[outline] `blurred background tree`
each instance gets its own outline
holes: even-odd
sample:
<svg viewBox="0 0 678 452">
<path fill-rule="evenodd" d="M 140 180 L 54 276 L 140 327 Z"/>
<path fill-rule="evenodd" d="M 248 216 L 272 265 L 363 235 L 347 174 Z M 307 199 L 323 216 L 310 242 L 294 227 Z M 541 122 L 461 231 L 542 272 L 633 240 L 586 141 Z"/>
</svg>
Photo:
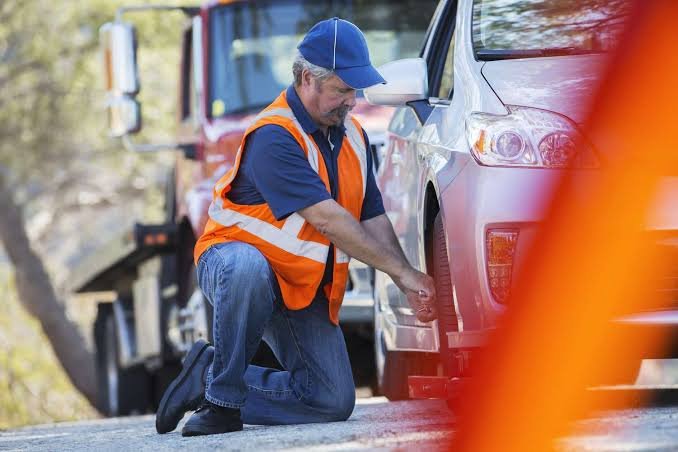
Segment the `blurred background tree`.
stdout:
<svg viewBox="0 0 678 452">
<path fill-rule="evenodd" d="M 0 385 L 8 385 L 0 390 L 0 428 L 30 422 L 72 418 L 75 412 L 91 416 L 92 409 L 71 409 L 93 403 L 96 395 L 94 361 L 91 349 L 91 325 L 94 303 L 71 297 L 68 292 L 69 268 L 88 252 L 92 252 L 111 235 L 128 228 L 134 220 L 152 221 L 162 214 L 162 185 L 173 157 L 172 153 L 141 155 L 123 151 L 118 142 L 107 139 L 98 38 L 98 26 L 113 19 L 116 7 L 135 2 L 19 0 L 0 1 L 0 245 L 0 345 Z M 138 15 L 133 18 L 139 30 L 141 51 L 139 57 L 143 87 L 140 99 L 144 104 L 144 132 L 139 140 L 161 140 L 174 132 L 174 96 L 166 96 L 177 89 L 180 32 L 183 16 L 177 15 Z M 60 368 L 85 399 L 63 398 L 36 390 L 42 377 L 50 391 L 73 391 L 65 378 L 58 385 Z M 28 407 L 40 407 L 32 413 L 16 414 Z M 66 406 L 64 400 L 72 400 L 72 406 Z M 31 316 L 26 316 L 17 303 Z"/>
</svg>

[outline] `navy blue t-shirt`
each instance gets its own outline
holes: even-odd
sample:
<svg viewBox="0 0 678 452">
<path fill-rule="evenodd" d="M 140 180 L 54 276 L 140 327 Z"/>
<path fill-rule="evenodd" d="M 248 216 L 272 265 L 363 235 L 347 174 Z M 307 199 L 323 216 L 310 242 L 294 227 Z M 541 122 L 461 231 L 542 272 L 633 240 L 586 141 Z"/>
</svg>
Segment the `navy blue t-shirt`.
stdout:
<svg viewBox="0 0 678 452">
<path fill-rule="evenodd" d="M 331 198 L 336 199 L 338 183 L 337 168 L 337 160 L 345 132 L 344 125 L 329 127 L 329 135 L 332 145 L 306 111 L 293 86 L 287 88 L 287 101 L 295 116 L 306 133 L 312 136 L 318 145 L 327 168 L 330 181 L 331 193 L 329 193 L 320 177 L 311 167 L 303 150 L 294 137 L 281 126 L 267 124 L 250 134 L 247 140 L 238 172 L 227 197 L 236 204 L 254 205 L 268 203 L 276 219 L 281 220 L 302 209 Z M 371 153 L 367 151 L 367 177 L 365 194 L 360 221 L 368 220 L 384 213 L 382 198 L 374 178 Z M 332 281 L 333 259 L 333 250 L 331 247 L 320 288 Z M 369 150 L 368 138 L 363 129 L 366 145 Z"/>
</svg>

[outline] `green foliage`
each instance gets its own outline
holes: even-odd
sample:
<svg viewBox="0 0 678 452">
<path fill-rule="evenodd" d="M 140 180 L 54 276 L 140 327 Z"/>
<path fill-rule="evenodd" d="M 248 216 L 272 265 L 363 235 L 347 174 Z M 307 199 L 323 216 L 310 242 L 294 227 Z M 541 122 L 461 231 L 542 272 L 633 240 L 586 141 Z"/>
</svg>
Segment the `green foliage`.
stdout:
<svg viewBox="0 0 678 452">
<path fill-rule="evenodd" d="M 25 199 L 29 200 L 45 191 L 53 191 L 53 184 L 58 183 L 83 160 L 100 171 L 111 172 L 132 181 L 143 173 L 143 167 L 156 164 L 159 160 L 167 166 L 172 155 L 137 155 L 124 152 L 119 143 L 107 138 L 101 59 L 98 44 L 98 28 L 105 22 L 113 19 L 116 8 L 133 1 L 110 2 L 99 0 L 90 0 L 86 2 L 33 0 L 6 0 L 0 4 L 0 139 L 0 168 L 9 173 L 13 183 L 28 190 Z M 165 139 L 173 134 L 181 28 L 183 14 L 178 13 L 146 13 L 125 15 L 125 19 L 138 25 L 140 41 L 139 56 L 145 129 L 140 140 Z M 90 175 L 96 173 L 91 167 Z"/>
<path fill-rule="evenodd" d="M 96 412 L 80 394 L 74 389 L 47 343 L 47 339 L 42 332 L 38 322 L 30 317 L 19 304 L 9 278 L 9 272 L 0 270 L 0 359 L 0 430 L 30 423 L 39 423 L 92 418 L 97 416 Z"/>
<path fill-rule="evenodd" d="M 0 5 L 0 180 L 11 184 L 16 200 L 23 208 L 33 246 L 46 260 L 53 282 L 67 284 L 69 264 L 75 262 L 84 249 L 93 250 L 112 233 L 110 225 L 129 225 L 134 220 L 149 221 L 162 216 L 162 184 L 175 155 L 171 153 L 141 155 L 125 151 L 119 142 L 108 139 L 102 64 L 98 40 L 98 29 L 105 22 L 113 20 L 118 6 L 138 4 L 179 4 L 179 1 L 145 1 L 1 0 Z M 0 246 L 0 428 L 49 421 L 92 417 L 96 414 L 69 383 L 38 323 L 22 309 L 14 293 Z M 137 25 L 140 43 L 139 58 L 142 87 L 141 95 L 144 129 L 137 141 L 171 141 L 174 131 L 182 24 L 187 19 L 179 12 L 128 14 L 123 18 Z M 86 337 L 90 336 L 91 324 L 82 323 Z M 79 309 L 69 303 L 68 312 Z"/>
</svg>

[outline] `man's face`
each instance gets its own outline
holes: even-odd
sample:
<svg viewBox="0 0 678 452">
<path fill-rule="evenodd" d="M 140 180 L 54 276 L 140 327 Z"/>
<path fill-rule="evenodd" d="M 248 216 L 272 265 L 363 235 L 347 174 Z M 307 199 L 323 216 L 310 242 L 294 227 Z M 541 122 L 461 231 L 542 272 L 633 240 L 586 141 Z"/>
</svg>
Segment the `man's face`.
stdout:
<svg viewBox="0 0 678 452">
<path fill-rule="evenodd" d="M 335 126 L 343 124 L 348 112 L 356 105 L 356 90 L 348 86 L 336 75 L 332 75 L 331 77 L 321 82 L 311 77 L 307 92 L 311 104 L 310 113 L 319 126 Z"/>
</svg>

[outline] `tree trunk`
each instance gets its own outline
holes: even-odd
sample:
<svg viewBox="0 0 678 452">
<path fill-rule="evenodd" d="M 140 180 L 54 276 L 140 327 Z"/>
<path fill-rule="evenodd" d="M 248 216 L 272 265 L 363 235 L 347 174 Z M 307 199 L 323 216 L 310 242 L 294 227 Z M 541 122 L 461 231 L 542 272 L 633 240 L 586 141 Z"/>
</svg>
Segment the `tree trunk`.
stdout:
<svg viewBox="0 0 678 452">
<path fill-rule="evenodd" d="M 7 181 L 0 170 L 0 239 L 14 269 L 16 285 L 21 303 L 28 312 L 40 321 L 42 328 L 49 340 L 56 355 L 74 386 L 85 396 L 92 405 L 96 407 L 96 382 L 95 363 L 93 355 L 87 348 L 76 324 L 67 317 L 64 303 L 60 303 L 42 261 L 30 246 L 24 223 L 21 209 L 15 202 L 11 190 L 7 185 Z"/>
</svg>

